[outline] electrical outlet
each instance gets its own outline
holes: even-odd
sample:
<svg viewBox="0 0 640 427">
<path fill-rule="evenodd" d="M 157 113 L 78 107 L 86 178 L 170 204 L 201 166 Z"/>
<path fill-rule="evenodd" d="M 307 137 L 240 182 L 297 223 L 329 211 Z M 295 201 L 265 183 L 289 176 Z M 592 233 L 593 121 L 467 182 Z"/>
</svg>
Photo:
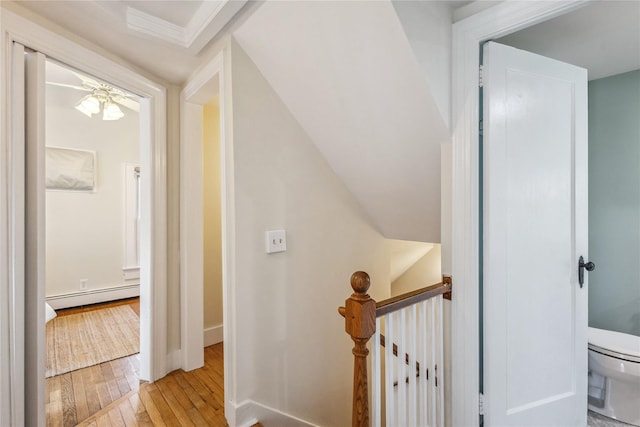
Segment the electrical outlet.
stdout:
<svg viewBox="0 0 640 427">
<path fill-rule="evenodd" d="M 86 289 L 87 287 L 88 279 L 80 279 L 80 289 Z"/>
<path fill-rule="evenodd" d="M 282 252 L 286 251 L 286 234 L 285 230 L 271 230 L 266 232 L 266 253 L 273 253 Z"/>
</svg>

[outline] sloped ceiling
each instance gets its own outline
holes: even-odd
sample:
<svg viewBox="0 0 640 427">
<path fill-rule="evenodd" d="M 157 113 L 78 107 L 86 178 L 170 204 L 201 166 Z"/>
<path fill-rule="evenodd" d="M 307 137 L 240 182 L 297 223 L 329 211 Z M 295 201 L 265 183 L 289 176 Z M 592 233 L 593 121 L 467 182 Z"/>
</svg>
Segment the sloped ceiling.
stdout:
<svg viewBox="0 0 640 427">
<path fill-rule="evenodd" d="M 419 261 L 423 257 L 432 250 L 435 244 L 420 242 L 416 242 L 400 240 L 393 240 L 389 240 L 390 250 L 390 282 L 392 283 Z"/>
<path fill-rule="evenodd" d="M 233 35 L 316 144 L 329 163 L 387 238 L 432 242 L 440 242 L 440 144 L 449 141 L 449 132 L 391 3 L 386 1 L 352 2 L 267 2 L 255 11 Z"/>
</svg>

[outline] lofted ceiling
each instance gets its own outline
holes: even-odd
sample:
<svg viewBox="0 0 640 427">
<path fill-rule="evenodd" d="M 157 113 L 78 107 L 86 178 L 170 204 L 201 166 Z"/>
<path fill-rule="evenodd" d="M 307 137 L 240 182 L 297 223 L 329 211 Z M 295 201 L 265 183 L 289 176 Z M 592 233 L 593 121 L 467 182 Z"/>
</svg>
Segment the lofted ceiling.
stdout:
<svg viewBox="0 0 640 427">
<path fill-rule="evenodd" d="M 461 2 L 434 2 L 423 7 L 406 2 L 376 1 L 267 1 L 251 7 L 243 16 L 241 24 L 234 26 L 233 35 L 312 139 L 333 169 L 358 200 L 385 237 L 430 242 L 440 242 L 440 144 L 449 142 L 449 65 L 450 9 Z M 142 1 L 128 0 L 46 1 L 22 0 L 17 7 L 24 7 L 170 82 L 182 84 L 200 63 L 198 52 L 247 0 L 223 0 Z M 438 15 L 423 32 L 423 17 L 432 17 L 437 10 Z"/>
<path fill-rule="evenodd" d="M 184 0 L 162 1 L 128 0 L 93 0 L 73 1 L 51 0 L 29 0 L 11 1 L 3 0 L 3 4 L 12 3 L 14 8 L 24 8 L 107 50 L 169 82 L 179 84 L 183 83 L 200 63 L 199 53 L 231 20 L 248 0 Z"/>
<path fill-rule="evenodd" d="M 433 242 L 440 242 L 440 144 L 449 142 L 449 131 L 392 4 L 386 1 L 348 2 L 266 2 L 249 17 L 233 35 L 318 147 L 331 166 L 387 238 Z"/>
</svg>

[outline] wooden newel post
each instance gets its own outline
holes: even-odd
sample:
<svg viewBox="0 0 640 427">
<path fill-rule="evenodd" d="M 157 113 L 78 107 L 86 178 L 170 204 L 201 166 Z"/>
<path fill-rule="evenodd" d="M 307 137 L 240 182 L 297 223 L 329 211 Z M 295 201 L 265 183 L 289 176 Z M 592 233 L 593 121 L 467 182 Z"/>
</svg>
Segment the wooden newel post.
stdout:
<svg viewBox="0 0 640 427">
<path fill-rule="evenodd" d="M 368 387 L 367 372 L 367 357 L 369 352 L 366 346 L 371 336 L 375 333 L 376 319 L 376 302 L 366 293 L 370 286 L 370 278 L 366 272 L 358 271 L 351 276 L 351 286 L 355 292 L 345 302 L 345 307 L 339 307 L 339 312 L 345 319 L 345 330 L 351 337 L 355 344 L 352 351 L 354 359 L 353 402 L 352 427 L 369 427 Z"/>
</svg>

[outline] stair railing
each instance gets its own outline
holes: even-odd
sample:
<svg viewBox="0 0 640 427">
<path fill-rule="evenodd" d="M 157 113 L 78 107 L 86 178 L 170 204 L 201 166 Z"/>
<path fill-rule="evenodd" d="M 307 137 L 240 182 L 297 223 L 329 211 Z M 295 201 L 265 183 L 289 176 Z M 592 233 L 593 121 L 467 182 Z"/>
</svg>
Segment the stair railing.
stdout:
<svg viewBox="0 0 640 427">
<path fill-rule="evenodd" d="M 443 365 L 443 299 L 451 299 L 452 281 L 446 275 L 440 283 L 376 303 L 367 293 L 370 286 L 370 279 L 367 273 L 359 271 L 351 275 L 351 286 L 354 292 L 337 311 L 345 318 L 345 329 L 354 342 L 353 354 L 354 360 L 352 427 L 370 426 L 370 420 L 374 426 L 416 425 L 427 426 L 444 426 L 444 396 L 442 379 Z M 366 345 L 373 335 L 374 341 L 372 363 L 373 372 L 371 398 L 373 408 L 372 419 L 370 419 L 367 362 L 368 350 Z M 386 335 L 381 334 L 383 328 Z"/>
</svg>

